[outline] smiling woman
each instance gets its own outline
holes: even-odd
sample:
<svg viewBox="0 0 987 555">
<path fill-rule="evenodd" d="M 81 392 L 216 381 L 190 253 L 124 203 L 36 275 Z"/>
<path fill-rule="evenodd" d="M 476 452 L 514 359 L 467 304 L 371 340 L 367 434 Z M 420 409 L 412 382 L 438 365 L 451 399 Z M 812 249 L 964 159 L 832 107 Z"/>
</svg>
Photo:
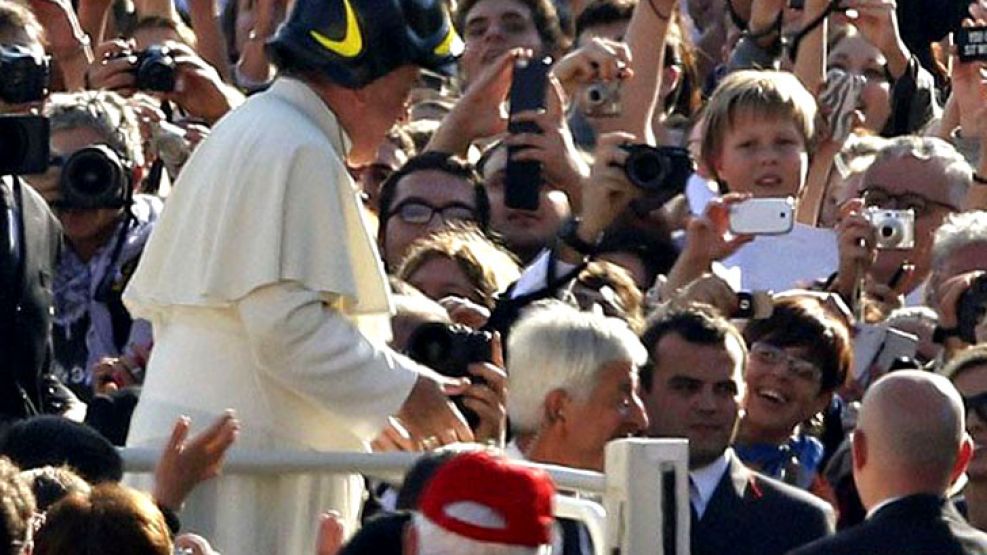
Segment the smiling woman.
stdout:
<svg viewBox="0 0 987 555">
<path fill-rule="evenodd" d="M 786 297 L 775 301 L 773 315 L 768 319 L 751 321 L 743 333 L 750 349 L 745 377 L 747 388 L 743 403 L 745 414 L 740 424 L 736 449 L 737 453 L 745 463 L 762 472 L 803 488 L 809 488 L 816 479 L 823 453 L 822 443 L 803 429 L 802 425 L 824 410 L 830 402 L 834 391 L 842 384 L 851 365 L 851 351 L 848 330 L 842 322 L 829 314 L 822 304 L 814 298 Z"/>
</svg>

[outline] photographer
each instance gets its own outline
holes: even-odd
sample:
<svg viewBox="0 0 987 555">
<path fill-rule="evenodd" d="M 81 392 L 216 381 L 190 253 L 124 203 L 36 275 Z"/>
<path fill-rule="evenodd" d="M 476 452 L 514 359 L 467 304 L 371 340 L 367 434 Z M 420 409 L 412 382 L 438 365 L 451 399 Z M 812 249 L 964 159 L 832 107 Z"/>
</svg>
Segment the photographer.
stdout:
<svg viewBox="0 0 987 555">
<path fill-rule="evenodd" d="M 51 355 L 50 332 L 51 326 L 52 282 L 61 246 L 61 230 L 43 199 L 17 176 L 17 164 L 0 172 L 0 295 L 0 427 L 5 427 L 10 421 L 44 411 L 42 377 L 49 372 Z M 40 39 L 41 29 L 32 13 L 18 4 L 0 0 L 0 43 L 3 47 L 18 46 L 38 58 L 44 54 Z M 7 86 L 16 84 L 5 75 L 0 84 L 0 115 L 22 111 L 44 100 L 44 90 L 29 94 Z M 20 133 L 25 130 L 14 121 L 3 118 L 3 142 L 9 140 L 8 134 Z"/>
<path fill-rule="evenodd" d="M 882 149 L 861 180 L 854 185 L 850 195 L 863 199 L 847 203 L 843 208 L 843 216 L 836 228 L 840 255 L 839 269 L 829 289 L 840 293 L 849 305 L 855 303 L 854 291 L 863 278 L 863 291 L 869 303 L 879 314 L 871 316 L 881 318 L 903 303 L 909 305 L 919 304 L 920 287 L 929 275 L 934 232 L 949 214 L 960 211 L 971 182 L 971 168 L 954 148 L 940 139 L 925 137 L 906 136 L 894 139 Z M 911 211 L 912 217 L 905 212 L 883 213 L 891 218 L 889 225 L 898 226 L 913 240 L 878 247 L 878 234 L 867 212 L 872 207 L 883 210 Z M 913 217 L 913 224 L 904 221 Z"/>
<path fill-rule="evenodd" d="M 96 392 L 103 392 L 110 382 L 120 387 L 141 382 L 140 371 L 151 343 L 150 325 L 143 320 L 133 321 L 121 301 L 121 294 L 133 270 L 162 207 L 160 199 L 146 195 L 133 195 L 142 175 L 142 154 L 136 117 L 123 98 L 112 92 L 83 92 L 53 95 L 45 108 L 52 128 L 51 138 L 52 164 L 46 173 L 29 177 L 31 183 L 54 208 L 64 230 L 66 245 L 54 279 L 54 336 L 55 372 L 81 399 L 88 400 Z M 106 357 L 123 359 L 107 368 L 95 368 Z"/>
</svg>

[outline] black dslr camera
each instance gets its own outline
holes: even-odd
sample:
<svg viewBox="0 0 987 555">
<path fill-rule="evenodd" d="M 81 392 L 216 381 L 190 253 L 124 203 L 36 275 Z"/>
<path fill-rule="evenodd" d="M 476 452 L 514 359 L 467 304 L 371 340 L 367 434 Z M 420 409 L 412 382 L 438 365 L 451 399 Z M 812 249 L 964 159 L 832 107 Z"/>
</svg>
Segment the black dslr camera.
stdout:
<svg viewBox="0 0 987 555">
<path fill-rule="evenodd" d="M 28 48 L 18 45 L 0 45 L 0 92 L 0 100 L 9 104 L 19 104 L 43 100 L 47 96 L 50 78 L 50 65 L 47 57 L 34 54 Z"/>
<path fill-rule="evenodd" d="M 152 45 L 145 50 L 136 52 L 126 51 L 120 53 L 120 57 L 135 56 L 137 60 L 134 64 L 135 86 L 138 90 L 156 92 L 170 92 L 174 91 L 177 78 L 177 65 L 170 47 L 162 45 Z"/>
<path fill-rule="evenodd" d="M 49 140 L 50 134 L 50 128 L 48 119 L 41 116 L 27 115 L 0 115 L 0 175 L 21 175 L 43 173 L 48 169 L 50 150 Z"/>
<path fill-rule="evenodd" d="M 478 362 L 488 362 L 492 361 L 491 344 L 493 337 L 489 332 L 476 331 L 462 325 L 433 322 L 422 324 L 410 335 L 405 352 L 412 359 L 435 370 L 445 376 L 456 378 L 465 377 L 475 381 L 480 379 L 468 373 L 468 365 Z M 471 410 L 462 405 L 462 397 L 454 397 L 453 401 L 465 416 L 470 427 L 475 429 L 479 422 L 478 416 Z"/>
<path fill-rule="evenodd" d="M 959 336 L 965 342 L 972 345 L 977 343 L 976 328 L 987 313 L 987 273 L 976 278 L 971 285 L 960 297 L 957 303 L 956 309 L 958 324 Z"/>
<path fill-rule="evenodd" d="M 131 180 L 131 168 L 128 162 L 107 145 L 100 144 L 80 149 L 74 153 L 64 162 L 59 182 L 60 200 L 56 203 L 59 207 L 84 209 L 105 208 L 120 208 L 126 206 L 129 201 Z"/>
<path fill-rule="evenodd" d="M 621 147 L 629 153 L 623 168 L 630 183 L 644 191 L 644 197 L 634 201 L 634 208 L 639 212 L 647 212 L 659 208 L 675 196 L 684 193 L 688 180 L 695 170 L 695 165 L 687 149 L 676 147 L 654 147 L 644 144 L 629 144 Z"/>
</svg>

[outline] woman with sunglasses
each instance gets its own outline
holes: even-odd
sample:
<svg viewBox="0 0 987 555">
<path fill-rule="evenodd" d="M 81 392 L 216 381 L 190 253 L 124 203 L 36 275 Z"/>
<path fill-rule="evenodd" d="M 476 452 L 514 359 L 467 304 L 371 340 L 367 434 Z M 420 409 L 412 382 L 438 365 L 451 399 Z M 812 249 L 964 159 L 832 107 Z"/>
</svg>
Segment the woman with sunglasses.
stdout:
<svg viewBox="0 0 987 555">
<path fill-rule="evenodd" d="M 963 502 L 957 504 L 964 512 L 970 524 L 981 530 L 987 530 L 987 448 L 987 380 L 987 344 L 982 344 L 965 351 L 944 367 L 942 371 L 953 383 L 962 396 L 966 418 L 966 430 L 974 442 L 974 453 L 966 472 L 969 481 L 963 490 Z"/>
<path fill-rule="evenodd" d="M 775 299 L 773 315 L 767 319 L 750 321 L 743 333 L 750 349 L 745 370 L 746 391 L 743 402 L 744 414 L 739 425 L 735 448 L 736 452 L 747 465 L 763 473 L 805 489 L 814 489 L 825 453 L 821 441 L 808 433 L 807 428 L 811 421 L 830 404 L 835 390 L 842 384 L 851 365 L 851 349 L 848 331 L 844 323 L 831 315 L 819 300 L 807 297 L 793 296 Z"/>
</svg>

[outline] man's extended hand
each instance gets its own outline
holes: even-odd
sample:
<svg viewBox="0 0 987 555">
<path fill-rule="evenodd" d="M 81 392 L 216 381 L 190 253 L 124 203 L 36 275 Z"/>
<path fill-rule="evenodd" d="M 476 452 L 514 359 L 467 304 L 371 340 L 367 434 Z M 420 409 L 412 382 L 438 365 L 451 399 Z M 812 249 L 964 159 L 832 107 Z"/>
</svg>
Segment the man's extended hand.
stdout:
<svg viewBox="0 0 987 555">
<path fill-rule="evenodd" d="M 470 385 L 468 380 L 464 379 L 455 380 L 441 376 L 433 372 L 423 372 L 418 377 L 409 395 L 396 416 L 416 444 L 426 448 L 458 442 L 472 442 L 474 437 L 463 416 L 447 397 L 462 394 Z"/>
</svg>

